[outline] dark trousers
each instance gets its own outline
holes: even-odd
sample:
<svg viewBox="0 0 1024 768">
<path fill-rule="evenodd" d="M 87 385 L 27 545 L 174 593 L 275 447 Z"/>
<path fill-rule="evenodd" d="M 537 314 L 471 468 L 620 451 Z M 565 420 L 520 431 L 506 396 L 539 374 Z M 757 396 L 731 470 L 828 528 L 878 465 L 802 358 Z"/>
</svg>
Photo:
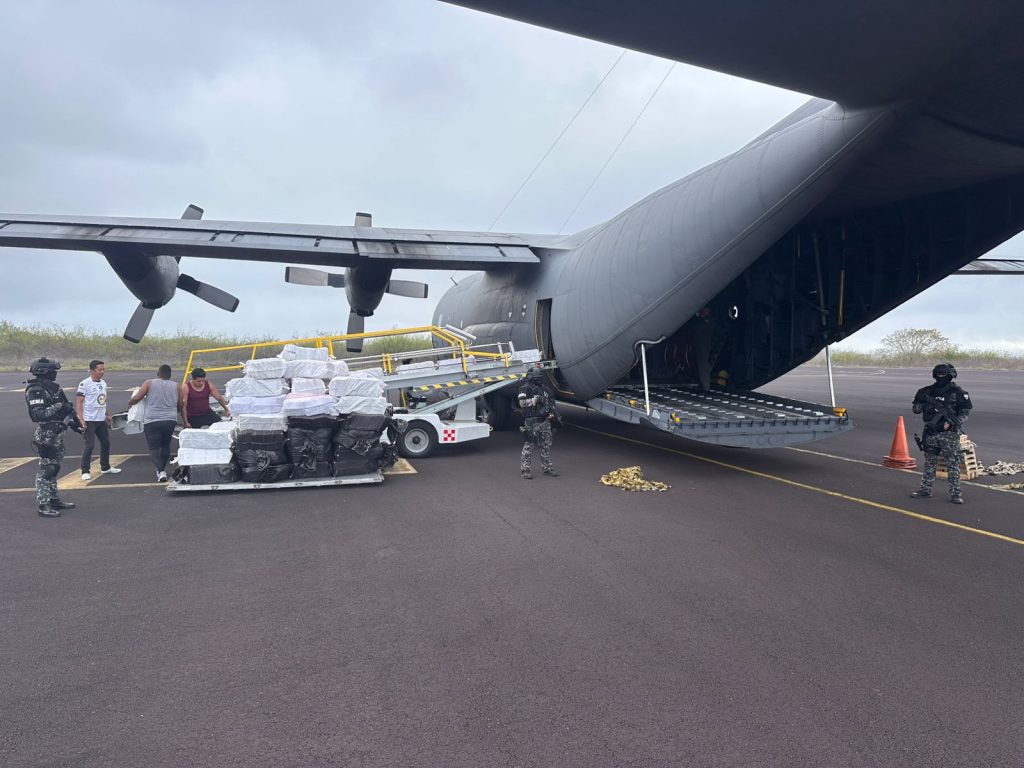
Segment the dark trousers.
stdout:
<svg viewBox="0 0 1024 768">
<path fill-rule="evenodd" d="M 208 427 L 221 421 L 220 416 L 211 410 L 211 411 L 201 414 L 187 416 L 191 428 L 197 428 Z"/>
<path fill-rule="evenodd" d="M 170 448 L 176 421 L 167 420 L 152 422 L 144 424 L 144 430 L 150 457 L 157 472 L 165 472 L 170 455 Z"/>
<path fill-rule="evenodd" d="M 82 455 L 81 468 L 82 472 L 89 472 L 95 440 L 98 439 L 100 444 L 100 468 L 104 471 L 110 469 L 110 445 L 109 428 L 106 421 L 88 421 L 83 436 L 85 446 Z"/>
</svg>

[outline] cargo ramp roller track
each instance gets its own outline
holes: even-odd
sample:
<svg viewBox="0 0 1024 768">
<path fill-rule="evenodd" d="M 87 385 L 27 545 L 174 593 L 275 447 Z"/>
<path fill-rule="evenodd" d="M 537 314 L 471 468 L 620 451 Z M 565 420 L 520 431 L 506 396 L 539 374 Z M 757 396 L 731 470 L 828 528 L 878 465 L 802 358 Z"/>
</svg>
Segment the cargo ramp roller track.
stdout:
<svg viewBox="0 0 1024 768">
<path fill-rule="evenodd" d="M 603 397 L 589 400 L 587 406 L 618 420 L 648 426 L 688 439 L 727 446 L 750 448 L 782 447 L 815 441 L 851 429 L 853 425 L 845 410 L 753 392 L 705 390 L 693 387 L 654 385 L 649 388 L 649 414 L 643 386 L 624 386 L 611 387 Z"/>
</svg>

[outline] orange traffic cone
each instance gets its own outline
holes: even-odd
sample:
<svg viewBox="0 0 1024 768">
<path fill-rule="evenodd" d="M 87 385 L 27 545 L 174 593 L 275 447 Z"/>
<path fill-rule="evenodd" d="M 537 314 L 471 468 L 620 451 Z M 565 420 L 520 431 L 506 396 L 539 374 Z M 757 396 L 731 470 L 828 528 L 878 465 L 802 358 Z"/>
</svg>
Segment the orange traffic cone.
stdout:
<svg viewBox="0 0 1024 768">
<path fill-rule="evenodd" d="M 916 460 L 909 455 L 907 439 L 903 417 L 899 416 L 897 422 L 890 452 L 890 454 L 884 458 L 883 465 L 891 468 L 912 469 L 917 467 Z"/>
</svg>

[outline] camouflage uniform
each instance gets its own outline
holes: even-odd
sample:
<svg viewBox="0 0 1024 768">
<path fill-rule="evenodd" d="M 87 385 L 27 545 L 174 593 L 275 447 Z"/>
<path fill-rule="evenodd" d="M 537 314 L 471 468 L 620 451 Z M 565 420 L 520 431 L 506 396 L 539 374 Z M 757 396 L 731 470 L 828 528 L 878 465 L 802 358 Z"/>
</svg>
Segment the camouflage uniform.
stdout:
<svg viewBox="0 0 1024 768">
<path fill-rule="evenodd" d="M 551 473 L 553 469 L 551 454 L 553 435 L 550 421 L 545 417 L 533 425 L 526 425 L 529 430 L 521 452 L 521 473 L 530 474 L 531 470 L 533 445 L 538 446 L 542 470 L 547 473 Z"/>
<path fill-rule="evenodd" d="M 933 373 L 936 383 L 918 390 L 913 401 L 913 411 L 922 415 L 924 422 L 922 441 L 925 458 L 921 487 L 911 495 L 919 497 L 931 496 L 940 454 L 945 460 L 948 474 L 950 499 L 957 503 L 963 503 L 960 476 L 961 463 L 960 436 L 972 406 L 969 394 L 955 383 L 956 371 L 952 364 L 945 363 L 935 366 Z"/>
<path fill-rule="evenodd" d="M 39 456 L 38 470 L 35 478 L 37 497 L 37 503 L 41 506 L 48 505 L 52 502 L 58 500 L 57 480 L 61 463 L 64 457 L 65 451 L 63 425 L 57 426 L 48 423 L 37 425 L 33 440 L 33 446 Z"/>
<path fill-rule="evenodd" d="M 64 431 L 70 425 L 76 429 L 80 428 L 74 409 L 55 380 L 56 371 L 60 365 L 42 358 L 34 363 L 43 363 L 43 368 L 50 367 L 48 375 L 35 377 L 27 382 L 25 396 L 30 418 L 37 424 L 33 439 L 33 448 L 40 457 L 36 479 L 37 502 L 40 516 L 59 516 L 59 510 L 73 508 L 73 504 L 61 501 L 58 496 L 57 478 L 65 450 L 64 441 Z"/>
<path fill-rule="evenodd" d="M 552 462 L 551 453 L 553 438 L 552 421 L 559 419 L 553 397 L 541 382 L 541 372 L 531 372 L 518 393 L 518 403 L 523 412 L 525 440 L 522 450 L 520 467 L 522 476 L 526 478 L 532 477 L 532 455 L 534 445 L 538 446 L 542 469 L 545 474 L 556 475 Z"/>
</svg>

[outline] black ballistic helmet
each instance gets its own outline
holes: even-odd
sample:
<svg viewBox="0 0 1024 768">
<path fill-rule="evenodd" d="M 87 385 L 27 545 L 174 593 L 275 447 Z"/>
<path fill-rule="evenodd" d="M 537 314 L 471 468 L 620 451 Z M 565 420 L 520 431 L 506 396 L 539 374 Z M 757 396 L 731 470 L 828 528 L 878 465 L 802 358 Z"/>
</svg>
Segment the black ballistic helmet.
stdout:
<svg viewBox="0 0 1024 768">
<path fill-rule="evenodd" d="M 932 375 L 936 379 L 947 376 L 953 379 L 957 378 L 957 372 L 953 364 L 949 363 L 942 363 L 937 365 L 933 368 Z"/>
<path fill-rule="evenodd" d="M 61 367 L 59 362 L 43 357 L 32 361 L 29 368 L 30 374 L 37 377 L 55 377 L 57 372 Z"/>
<path fill-rule="evenodd" d="M 542 369 L 534 367 L 529 370 L 526 377 L 528 380 L 535 381 L 540 380 L 544 378 L 544 372 Z"/>
</svg>

